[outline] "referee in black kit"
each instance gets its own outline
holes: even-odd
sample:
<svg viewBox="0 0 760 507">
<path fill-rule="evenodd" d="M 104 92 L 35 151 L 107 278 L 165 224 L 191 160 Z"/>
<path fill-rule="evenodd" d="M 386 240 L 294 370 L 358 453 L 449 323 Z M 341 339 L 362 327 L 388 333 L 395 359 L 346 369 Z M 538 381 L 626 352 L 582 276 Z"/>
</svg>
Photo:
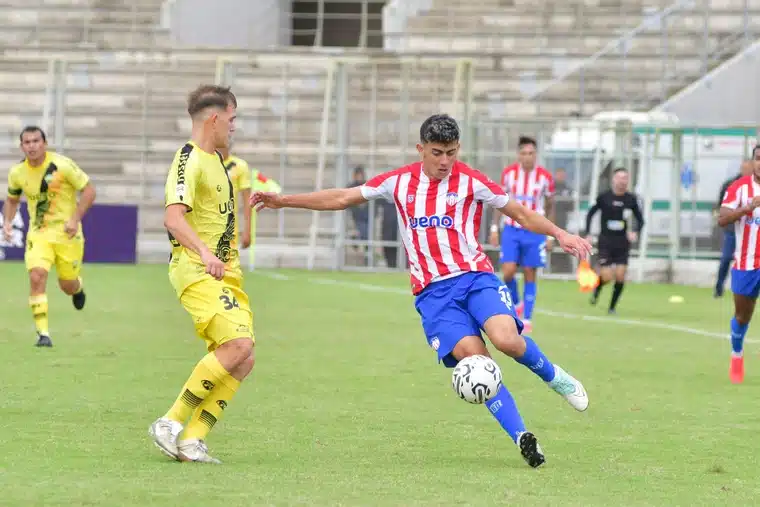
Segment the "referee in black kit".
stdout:
<svg viewBox="0 0 760 507">
<path fill-rule="evenodd" d="M 638 240 L 638 234 L 643 227 L 644 221 L 636 195 L 627 191 L 629 183 L 629 172 L 623 168 L 618 168 L 612 174 L 612 189 L 602 193 L 598 196 L 596 202 L 588 211 L 586 219 L 586 236 L 590 241 L 590 232 L 592 219 L 596 212 L 601 210 L 601 230 L 598 240 L 598 260 L 600 281 L 591 298 L 591 304 L 596 304 L 602 289 L 604 285 L 613 279 L 613 265 L 615 283 L 609 309 L 609 314 L 615 314 L 616 306 L 623 291 L 631 244 Z M 638 222 L 629 232 L 624 213 L 629 208 Z"/>
</svg>

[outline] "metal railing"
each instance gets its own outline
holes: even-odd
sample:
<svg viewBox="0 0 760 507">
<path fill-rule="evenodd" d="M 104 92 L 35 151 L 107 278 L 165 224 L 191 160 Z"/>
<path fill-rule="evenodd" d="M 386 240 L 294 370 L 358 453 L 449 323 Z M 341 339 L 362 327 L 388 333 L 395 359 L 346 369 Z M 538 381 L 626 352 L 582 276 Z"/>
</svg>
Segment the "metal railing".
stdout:
<svg viewBox="0 0 760 507">
<path fill-rule="evenodd" d="M 583 60 L 569 66 L 560 72 L 544 85 L 538 87 L 526 96 L 527 100 L 535 100 L 553 88 L 559 85 L 575 74 L 579 74 L 579 78 L 582 84 L 584 71 L 599 61 L 602 57 L 612 54 L 619 54 L 622 48 L 624 53 L 626 48 L 634 38 L 643 33 L 650 32 L 653 28 L 667 23 L 668 18 L 693 7 L 694 0 L 678 0 L 665 8 L 645 17 L 638 25 L 621 36 L 608 42 L 602 48 Z M 583 91 L 581 87 L 581 108 L 583 99 Z M 664 38 L 667 32 L 662 31 Z"/>
<path fill-rule="evenodd" d="M 585 104 L 599 94 L 596 90 L 603 82 L 610 106 L 618 105 L 621 109 L 648 110 L 687 85 L 703 76 L 716 66 L 754 42 L 760 27 L 753 19 L 749 0 L 744 0 L 742 10 L 713 9 L 711 0 L 679 0 L 643 20 L 639 25 L 616 40 L 610 41 L 596 53 L 568 67 L 529 94 L 528 99 L 537 103 L 559 94 L 568 94 L 568 90 L 577 90 L 578 115 L 586 115 Z M 642 47 L 653 38 L 658 40 L 657 44 L 647 46 L 649 54 Z M 656 76 L 651 73 L 655 62 L 658 67 Z M 740 31 L 734 28 L 738 21 L 741 25 Z M 695 21 L 702 26 L 695 27 Z M 642 73 L 647 75 L 642 81 Z"/>
<path fill-rule="evenodd" d="M 569 122 L 558 118 L 492 120 L 466 115 L 472 104 L 470 62 L 463 60 L 440 67 L 441 80 L 452 85 L 430 104 L 461 111 L 465 160 L 497 179 L 502 167 L 515 159 L 514 139 L 521 133 L 532 133 L 539 141 L 539 162 L 554 172 L 564 168 L 570 193 L 561 199 L 565 207 L 558 217 L 563 226 L 579 233 L 588 204 L 607 184 L 610 167 L 623 164 L 633 172 L 633 188 L 643 196 L 648 225 L 635 253 L 643 259 L 675 260 L 713 258 L 719 250 L 719 234 L 711 215 L 716 187 L 735 172 L 739 160 L 748 154 L 756 140 L 755 128 L 747 126 L 690 126 L 642 122 L 596 121 Z M 303 150 L 294 150 L 291 127 L 299 128 L 306 121 L 300 111 L 278 106 L 267 112 L 266 135 L 244 127 L 236 141 L 245 159 L 282 183 L 285 191 L 306 190 L 303 169 L 313 169 L 312 188 L 346 185 L 351 166 L 363 163 L 368 177 L 414 159 L 414 129 L 424 115 L 411 113 L 418 100 L 404 94 L 380 99 L 378 92 L 389 77 L 378 70 L 395 60 L 325 59 L 312 78 L 319 82 L 316 127 L 304 160 Z M 154 259 L 163 261 L 165 244 L 161 221 L 149 219 L 160 208 L 166 167 L 187 133 L 181 129 L 159 143 L 150 122 L 185 117 L 180 99 L 175 111 L 152 111 L 168 97 L 161 85 L 170 73 L 155 66 L 134 65 L 128 75 L 143 77 L 144 85 L 134 81 L 130 115 L 124 115 L 124 126 L 119 129 L 120 107 L 92 108 L 91 113 L 78 111 L 73 95 L 89 93 L 72 84 L 72 72 L 80 72 L 84 64 L 97 65 L 92 59 L 72 60 L 48 65 L 53 82 L 38 92 L 53 98 L 52 102 L 40 101 L 40 120 L 51 128 L 52 147 L 80 159 L 108 199 L 109 189 L 121 191 L 124 199 L 139 203 L 143 210 L 140 233 L 141 242 L 157 242 L 140 248 L 142 253 L 155 251 Z M 380 209 L 381 202 L 369 206 L 367 238 L 359 235 L 353 218 L 346 214 L 322 214 L 317 224 L 311 214 L 285 209 L 261 220 L 260 248 L 275 245 L 259 265 L 301 265 L 345 269 L 404 268 L 404 260 L 398 236 L 387 235 L 386 220 L 393 220 Z M 296 61 L 279 66 L 272 87 L 283 91 L 284 104 L 306 101 L 307 94 L 298 84 L 304 70 L 302 62 Z M 221 59 L 209 66 L 207 76 L 236 86 L 236 80 L 258 75 L 251 56 L 233 60 Z M 421 77 L 412 59 L 396 71 L 402 89 L 409 90 Z M 575 267 L 564 254 L 553 253 L 547 272 L 571 275 Z M 259 165 L 267 153 L 258 143 L 261 137 L 271 138 L 277 159 L 265 167 Z M 74 120 L 83 115 L 96 120 L 88 138 Z M 243 108 L 238 112 L 243 126 L 260 114 Z M 5 157 L 18 160 L 17 141 L 6 147 Z M 108 120 L 115 125 L 116 132 L 102 132 L 98 125 Z M 123 138 L 121 144 L 109 145 L 112 134 Z M 116 164 L 109 174 L 98 164 Z M 360 114 L 350 108 L 360 103 L 365 107 Z M 697 177 L 681 179 L 687 168 Z M 329 90 L 331 65 L 336 84 Z M 240 92 L 243 99 L 253 97 L 252 92 Z M 363 87 L 367 95 L 350 94 Z M 643 279 L 645 264 L 636 266 Z M 345 85 L 349 81 L 358 84 L 349 90 Z M 389 118 L 389 104 L 395 112 Z"/>
</svg>

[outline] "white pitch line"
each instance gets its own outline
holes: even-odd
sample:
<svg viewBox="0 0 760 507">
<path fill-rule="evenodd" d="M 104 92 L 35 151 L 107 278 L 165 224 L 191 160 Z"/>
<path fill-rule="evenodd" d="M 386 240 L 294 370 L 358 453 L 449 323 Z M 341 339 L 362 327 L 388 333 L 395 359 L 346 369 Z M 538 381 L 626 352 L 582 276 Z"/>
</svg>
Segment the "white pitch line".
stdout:
<svg viewBox="0 0 760 507">
<path fill-rule="evenodd" d="M 644 327 L 684 333 L 717 339 L 724 341 L 731 339 L 729 334 L 712 332 L 664 322 L 642 320 L 613 317 L 594 316 L 537 309 L 536 313 L 562 319 L 573 320 L 640 327 Z M 305 280 L 313 284 L 340 286 L 371 292 L 378 292 L 412 296 L 410 291 L 392 287 L 364 283 L 350 282 L 326 278 L 318 278 L 310 277 Z M 255 274 L 278 280 L 293 280 L 290 276 L 277 273 L 254 271 Z M 760 340 L 745 339 L 745 343 L 760 343 Z M 296 280 L 301 279 L 297 276 Z"/>
</svg>

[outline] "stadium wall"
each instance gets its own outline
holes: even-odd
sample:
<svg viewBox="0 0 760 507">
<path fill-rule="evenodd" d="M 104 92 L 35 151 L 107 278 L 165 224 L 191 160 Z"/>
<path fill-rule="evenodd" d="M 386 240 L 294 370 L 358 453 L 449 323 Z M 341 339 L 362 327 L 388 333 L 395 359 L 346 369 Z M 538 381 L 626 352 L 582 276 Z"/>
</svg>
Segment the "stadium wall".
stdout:
<svg viewBox="0 0 760 507">
<path fill-rule="evenodd" d="M 172 0 L 170 12 L 170 26 L 172 39 L 175 44 L 194 47 L 206 46 L 241 49 L 262 49 L 290 45 L 290 3 L 277 0 L 217 0 L 213 3 L 206 0 Z"/>
<path fill-rule="evenodd" d="M 757 92 L 757 83 L 760 78 L 760 42 L 759 40 L 651 111 L 674 113 L 682 124 L 696 124 L 731 125 L 744 124 L 757 125 L 760 121 L 760 96 Z M 728 96 L 732 100 L 725 100 Z"/>
</svg>

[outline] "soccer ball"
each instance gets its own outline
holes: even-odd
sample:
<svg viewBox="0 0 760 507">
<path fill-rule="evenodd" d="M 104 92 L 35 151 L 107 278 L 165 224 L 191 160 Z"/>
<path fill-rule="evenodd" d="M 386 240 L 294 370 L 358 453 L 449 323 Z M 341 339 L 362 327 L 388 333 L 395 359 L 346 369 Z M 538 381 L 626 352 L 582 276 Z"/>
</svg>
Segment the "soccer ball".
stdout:
<svg viewBox="0 0 760 507">
<path fill-rule="evenodd" d="M 475 355 L 466 358 L 459 362 L 453 371 L 452 378 L 452 386 L 457 395 L 462 399 L 473 404 L 483 404 L 495 396 L 502 382 L 502 374 L 499 367 L 493 359 L 482 355 Z"/>
</svg>

